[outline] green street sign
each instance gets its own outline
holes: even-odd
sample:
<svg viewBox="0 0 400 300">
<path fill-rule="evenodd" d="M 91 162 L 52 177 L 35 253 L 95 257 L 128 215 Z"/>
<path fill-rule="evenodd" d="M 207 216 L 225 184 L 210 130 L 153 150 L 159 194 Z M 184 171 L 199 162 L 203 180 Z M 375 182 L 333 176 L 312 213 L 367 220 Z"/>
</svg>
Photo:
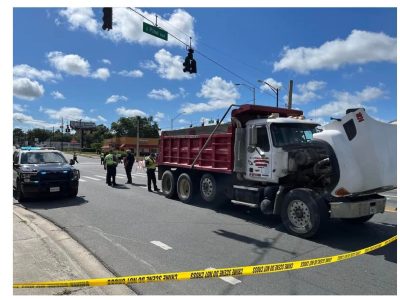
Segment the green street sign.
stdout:
<svg viewBox="0 0 400 300">
<path fill-rule="evenodd" d="M 147 33 L 154 36 L 164 40 L 168 41 L 168 32 L 144 22 L 143 23 L 143 32 Z"/>
</svg>

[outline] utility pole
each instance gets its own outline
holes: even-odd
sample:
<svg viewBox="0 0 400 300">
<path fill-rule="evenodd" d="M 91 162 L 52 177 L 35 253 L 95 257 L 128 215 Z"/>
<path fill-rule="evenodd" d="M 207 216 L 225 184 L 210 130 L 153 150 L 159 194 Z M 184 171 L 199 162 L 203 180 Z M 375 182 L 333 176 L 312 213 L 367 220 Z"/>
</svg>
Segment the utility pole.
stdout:
<svg viewBox="0 0 400 300">
<path fill-rule="evenodd" d="M 136 157 L 139 157 L 139 126 L 140 118 L 141 117 L 137 116 L 137 128 L 136 143 Z"/>
<path fill-rule="evenodd" d="M 289 82 L 289 86 L 288 101 L 288 109 L 291 109 L 292 107 L 292 101 L 293 85 L 293 80 L 290 80 Z"/>
<path fill-rule="evenodd" d="M 63 151 L 63 142 L 64 130 L 64 126 L 63 117 L 62 119 L 62 123 L 60 127 L 61 129 L 61 151 Z"/>
</svg>

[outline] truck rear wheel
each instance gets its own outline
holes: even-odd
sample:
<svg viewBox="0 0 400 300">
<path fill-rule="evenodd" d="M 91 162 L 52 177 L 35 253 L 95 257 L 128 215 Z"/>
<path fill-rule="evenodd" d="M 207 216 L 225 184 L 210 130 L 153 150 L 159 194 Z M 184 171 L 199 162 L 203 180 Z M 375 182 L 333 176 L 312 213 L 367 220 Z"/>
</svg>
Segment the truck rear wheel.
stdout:
<svg viewBox="0 0 400 300">
<path fill-rule="evenodd" d="M 200 182 L 200 193 L 203 200 L 210 206 L 214 208 L 217 208 L 222 206 L 226 204 L 227 203 L 227 199 L 226 197 L 221 190 L 221 189 L 220 185 L 219 187 L 215 178 L 212 174 L 208 173 L 206 173 L 201 177 Z"/>
<path fill-rule="evenodd" d="M 288 232 L 293 235 L 305 238 L 309 238 L 315 235 L 326 221 L 328 217 L 328 211 L 324 204 L 325 203 L 318 203 L 316 193 L 309 189 L 301 188 L 291 190 L 287 193 L 282 204 L 281 217 L 283 223 Z"/>
<path fill-rule="evenodd" d="M 176 180 L 175 176 L 173 172 L 169 170 L 168 170 L 163 173 L 161 181 L 161 187 L 164 194 L 167 198 L 174 198 L 176 195 Z"/>
<path fill-rule="evenodd" d="M 191 177 L 186 173 L 182 173 L 179 177 L 177 181 L 177 190 L 178 198 L 179 198 L 181 202 L 188 203 L 194 202 L 195 198 L 195 186 L 192 181 Z"/>
</svg>

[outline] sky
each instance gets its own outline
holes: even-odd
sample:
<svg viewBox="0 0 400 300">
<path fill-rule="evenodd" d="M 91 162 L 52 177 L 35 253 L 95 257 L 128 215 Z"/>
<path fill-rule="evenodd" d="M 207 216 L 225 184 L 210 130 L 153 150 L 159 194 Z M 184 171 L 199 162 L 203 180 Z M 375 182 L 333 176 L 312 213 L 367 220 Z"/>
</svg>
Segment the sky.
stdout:
<svg viewBox="0 0 400 300">
<path fill-rule="evenodd" d="M 349 107 L 365 107 L 370 116 L 386 123 L 397 119 L 397 63 L 397 8 L 157 8 L 133 8 L 138 14 L 126 8 L 113 8 L 113 30 L 102 31 L 102 8 L 13 8 L 13 126 L 27 130 L 33 128 L 59 129 L 62 121 L 89 121 L 109 126 L 121 117 L 138 116 L 152 116 L 162 130 L 170 129 L 172 119 L 174 129 L 219 119 L 230 104 L 253 103 L 253 90 L 256 104 L 276 106 L 276 93 L 265 82 L 279 89 L 279 106 L 285 108 L 290 80 L 294 81 L 293 108 L 302 110 L 306 117 L 325 124 L 333 117 L 341 117 Z M 157 25 L 169 32 L 168 42 L 143 32 L 143 22 L 155 23 L 157 15 Z M 182 63 L 188 52 L 184 43 L 192 45 L 197 66 L 197 74 L 184 73 Z"/>
</svg>

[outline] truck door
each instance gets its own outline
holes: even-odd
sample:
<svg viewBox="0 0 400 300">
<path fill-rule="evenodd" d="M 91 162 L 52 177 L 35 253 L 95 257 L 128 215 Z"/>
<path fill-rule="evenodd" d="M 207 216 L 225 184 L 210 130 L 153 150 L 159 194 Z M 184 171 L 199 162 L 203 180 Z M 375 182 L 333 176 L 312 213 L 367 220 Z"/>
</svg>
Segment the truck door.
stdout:
<svg viewBox="0 0 400 300">
<path fill-rule="evenodd" d="M 271 175 L 271 149 L 266 125 L 252 125 L 254 126 L 249 126 L 246 141 L 247 139 L 247 160 L 246 179 L 256 181 L 270 181 Z"/>
</svg>

